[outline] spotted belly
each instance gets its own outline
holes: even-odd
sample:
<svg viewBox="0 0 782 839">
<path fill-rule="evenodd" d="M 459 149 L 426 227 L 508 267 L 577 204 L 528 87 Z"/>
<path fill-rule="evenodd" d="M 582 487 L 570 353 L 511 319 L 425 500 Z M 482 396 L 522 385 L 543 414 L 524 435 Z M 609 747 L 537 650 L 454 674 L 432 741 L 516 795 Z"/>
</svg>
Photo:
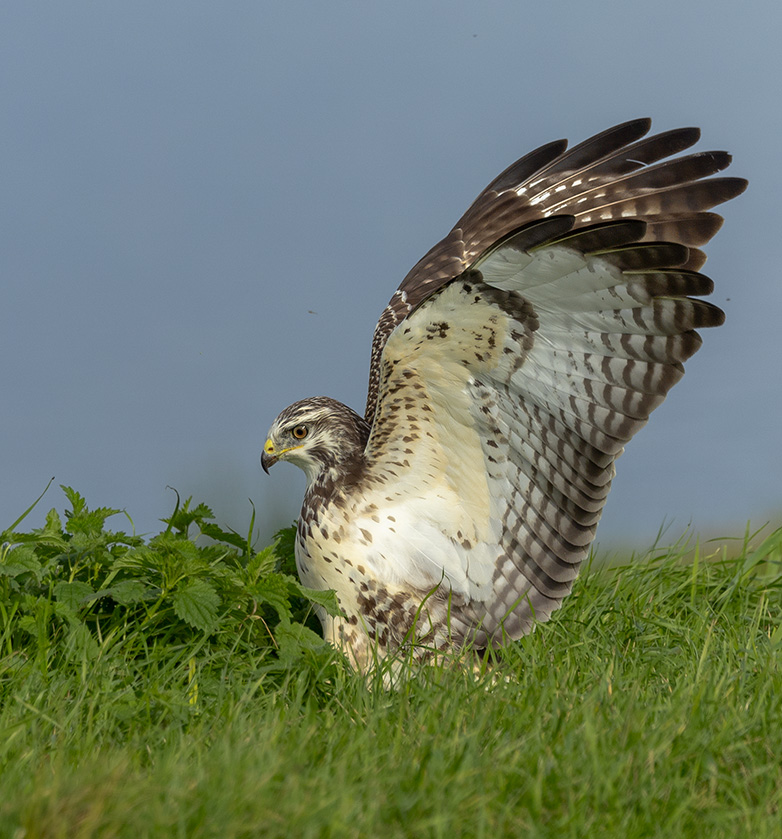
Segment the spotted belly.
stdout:
<svg viewBox="0 0 782 839">
<path fill-rule="evenodd" d="M 323 627 L 325 638 L 343 650 L 359 669 L 363 670 L 392 651 L 408 645 L 415 646 L 420 656 L 433 646 L 442 648 L 453 641 L 447 621 L 453 593 L 437 585 L 427 588 L 402 587 L 394 584 L 383 574 L 382 559 L 374 556 L 371 561 L 356 559 L 368 546 L 358 545 L 337 532 L 337 539 L 329 538 L 327 526 L 302 525 L 300 520 L 295 546 L 297 570 L 303 585 L 320 590 L 334 589 L 343 613 L 343 617 L 332 617 L 321 607 L 314 607 Z"/>
</svg>

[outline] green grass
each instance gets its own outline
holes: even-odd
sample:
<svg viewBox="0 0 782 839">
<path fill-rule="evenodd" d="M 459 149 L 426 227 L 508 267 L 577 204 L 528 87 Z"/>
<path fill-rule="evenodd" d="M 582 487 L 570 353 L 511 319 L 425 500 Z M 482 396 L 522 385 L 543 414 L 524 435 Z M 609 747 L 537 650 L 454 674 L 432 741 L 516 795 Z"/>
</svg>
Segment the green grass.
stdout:
<svg viewBox="0 0 782 839">
<path fill-rule="evenodd" d="M 382 675 L 361 679 L 311 631 L 307 594 L 291 580 L 289 533 L 272 548 L 256 554 L 245 539 L 215 527 L 205 506 L 179 506 L 162 535 L 148 541 L 104 530 L 112 510 L 90 511 L 74 492 L 64 526 L 50 513 L 46 527 L 26 534 L 5 532 L 0 577 L 0 834 L 4 837 L 446 837 L 704 837 L 780 837 L 782 826 L 782 531 L 729 560 L 697 549 L 682 563 L 683 546 L 656 551 L 623 567 L 587 572 L 555 619 L 509 649 L 487 672 L 475 673 L 468 661 L 404 667 L 393 691 L 382 688 Z"/>
</svg>

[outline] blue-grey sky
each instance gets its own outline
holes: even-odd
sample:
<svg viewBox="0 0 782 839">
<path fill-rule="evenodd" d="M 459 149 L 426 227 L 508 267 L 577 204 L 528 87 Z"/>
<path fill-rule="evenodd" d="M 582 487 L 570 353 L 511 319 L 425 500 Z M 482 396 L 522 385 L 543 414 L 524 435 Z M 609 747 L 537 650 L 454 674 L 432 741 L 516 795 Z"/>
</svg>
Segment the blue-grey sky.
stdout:
<svg viewBox="0 0 782 839">
<path fill-rule="evenodd" d="M 377 316 L 405 273 L 451 226 L 486 183 L 522 153 L 563 135 L 574 142 L 626 118 L 652 116 L 657 131 L 694 123 L 704 129 L 700 148 L 726 148 L 735 155 L 731 173 L 751 179 L 750 191 L 725 207 L 726 225 L 709 247 L 706 268 L 718 287 L 712 300 L 727 311 L 727 325 L 708 333 L 686 376 L 624 454 L 597 540 L 649 544 L 662 523 L 739 535 L 748 519 L 759 525 L 782 509 L 782 413 L 781 286 L 777 258 L 780 229 L 782 107 L 780 103 L 782 5 L 770 2 L 467 2 L 168 2 L 3 3 L 0 11 L 0 529 L 10 524 L 53 477 L 85 494 L 90 504 L 126 508 L 140 533 L 154 532 L 175 501 L 169 486 L 213 505 L 221 522 L 245 531 L 254 500 L 264 540 L 298 514 L 304 475 L 286 464 L 263 476 L 257 463 L 267 428 L 280 409 L 300 397 L 326 394 L 363 409 L 371 336 Z M 64 500 L 55 484 L 27 523 L 34 526 Z"/>
</svg>

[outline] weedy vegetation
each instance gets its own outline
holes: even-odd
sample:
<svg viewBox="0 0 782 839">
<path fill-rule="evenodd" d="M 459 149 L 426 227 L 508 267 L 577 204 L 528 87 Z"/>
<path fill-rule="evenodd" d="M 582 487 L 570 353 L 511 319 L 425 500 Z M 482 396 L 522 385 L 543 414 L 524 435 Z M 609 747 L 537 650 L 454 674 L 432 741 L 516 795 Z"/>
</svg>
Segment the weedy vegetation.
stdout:
<svg viewBox="0 0 782 839">
<path fill-rule="evenodd" d="M 782 820 L 782 531 L 775 531 L 753 550 L 747 537 L 736 556 L 681 545 L 655 550 L 620 567 L 587 570 L 555 619 L 476 670 L 468 653 L 425 665 L 398 660 L 391 690 L 388 671 L 361 677 L 319 636 L 311 607 L 338 608 L 332 595 L 305 590 L 294 577 L 291 528 L 278 534 L 274 545 L 256 552 L 250 538 L 219 527 L 205 504 L 179 503 L 160 534 L 146 540 L 133 534 L 130 520 L 114 508 L 89 508 L 78 492 L 63 488 L 70 508 L 62 516 L 52 509 L 43 527 L 22 533 L 23 516 L 0 536 L 0 834 L 7 837 L 398 837 L 779 837 Z M 107 528 L 108 521 L 130 526 L 131 533 Z"/>
</svg>

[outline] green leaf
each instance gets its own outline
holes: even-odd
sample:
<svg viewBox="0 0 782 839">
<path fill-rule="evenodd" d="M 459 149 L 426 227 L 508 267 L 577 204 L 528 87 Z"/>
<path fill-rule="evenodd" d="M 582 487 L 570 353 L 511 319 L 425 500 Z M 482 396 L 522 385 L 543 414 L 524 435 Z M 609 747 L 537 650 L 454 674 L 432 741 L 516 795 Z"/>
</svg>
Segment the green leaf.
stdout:
<svg viewBox="0 0 782 839">
<path fill-rule="evenodd" d="M 154 599 L 155 596 L 150 588 L 137 580 L 126 580 L 116 583 L 105 592 L 114 599 L 119 604 L 126 606 L 141 602 L 145 600 Z"/>
<path fill-rule="evenodd" d="M 37 634 L 37 623 L 34 617 L 30 615 L 24 615 L 19 620 L 19 625 L 21 629 L 33 636 Z"/>
<path fill-rule="evenodd" d="M 61 484 L 60 486 L 71 505 L 72 509 L 70 512 L 66 512 L 66 516 L 78 516 L 82 511 L 86 509 L 86 501 L 79 493 L 70 487 Z"/>
<path fill-rule="evenodd" d="M 75 608 L 72 608 L 71 603 L 67 601 L 57 601 L 52 604 L 53 614 L 62 619 L 68 622 L 69 626 L 80 622 L 80 619 Z"/>
<path fill-rule="evenodd" d="M 246 578 L 250 584 L 256 583 L 259 577 L 272 571 L 276 563 L 276 559 L 273 548 L 270 546 L 254 554 L 247 564 L 246 571 Z"/>
<path fill-rule="evenodd" d="M 69 545 L 70 535 L 64 535 L 61 533 L 48 532 L 44 529 L 37 529 L 30 533 L 15 533 L 10 535 L 10 541 L 17 543 L 23 543 L 36 546 L 47 546 L 64 553 L 68 551 Z"/>
<path fill-rule="evenodd" d="M 94 510 L 86 510 L 82 512 L 77 516 L 69 516 L 67 527 L 68 532 L 75 534 L 79 533 L 90 536 L 95 536 L 101 533 L 107 518 L 122 511 L 113 508 L 101 507 Z"/>
<path fill-rule="evenodd" d="M 296 589 L 299 594 L 312 602 L 325 608 L 328 614 L 335 617 L 342 614 L 335 592 L 332 590 L 317 590 L 305 587 L 298 582 L 298 580 L 293 580 L 292 584 Z"/>
<path fill-rule="evenodd" d="M 246 551 L 246 539 L 233 531 L 228 532 L 219 527 L 217 524 L 205 522 L 199 525 L 201 533 L 216 541 L 224 542 L 233 546 L 242 551 Z"/>
<path fill-rule="evenodd" d="M 75 621 L 70 625 L 66 640 L 66 654 L 73 660 L 81 660 L 85 658 L 93 660 L 98 656 L 99 650 L 99 645 L 86 626 L 79 621 Z"/>
<path fill-rule="evenodd" d="M 334 648 L 321 637 L 304 625 L 297 623 L 292 623 L 286 625 L 280 624 L 275 630 L 275 639 L 278 645 L 279 657 L 283 662 L 292 663 L 306 653 L 316 653 L 332 655 Z"/>
<path fill-rule="evenodd" d="M 211 630 L 215 623 L 220 602 L 220 598 L 213 586 L 203 580 L 193 579 L 174 591 L 172 597 L 174 609 L 177 616 L 195 628 L 207 632 Z"/>
<path fill-rule="evenodd" d="M 34 549 L 28 545 L 18 545 L 7 552 L 4 562 L 0 563 L 0 575 L 15 577 L 23 573 L 32 572 L 39 580 L 41 575 L 42 565 L 38 558 Z"/>
<path fill-rule="evenodd" d="M 76 612 L 88 597 L 94 594 L 94 589 L 87 583 L 80 581 L 73 581 L 71 582 L 60 582 L 54 588 L 54 594 L 57 601 L 63 604 L 69 610 Z"/>
<path fill-rule="evenodd" d="M 190 504 L 193 498 L 189 497 L 180 508 L 178 504 L 173 514 L 168 518 L 161 519 L 168 525 L 168 530 L 174 529 L 182 536 L 186 537 L 189 526 L 195 522 L 200 529 L 206 520 L 211 520 L 215 517 L 212 511 L 206 504 L 201 503 L 197 505 L 191 511 Z"/>
<path fill-rule="evenodd" d="M 67 525 L 67 531 L 73 534 L 79 533 L 94 536 L 100 534 L 103 529 L 106 518 L 122 512 L 116 508 L 100 507 L 93 510 L 88 509 L 84 498 L 72 488 L 60 485 L 71 503 L 72 511 L 66 511 Z"/>
<path fill-rule="evenodd" d="M 289 599 L 291 577 L 275 572 L 271 572 L 259 578 L 251 588 L 252 595 L 258 600 L 271 606 L 277 613 L 281 621 L 290 621 L 291 616 L 290 597 Z"/>
<path fill-rule="evenodd" d="M 61 521 L 60 517 L 55 508 L 53 508 L 46 514 L 45 525 L 42 531 L 45 534 L 49 534 L 59 536 L 63 534 Z"/>
</svg>

